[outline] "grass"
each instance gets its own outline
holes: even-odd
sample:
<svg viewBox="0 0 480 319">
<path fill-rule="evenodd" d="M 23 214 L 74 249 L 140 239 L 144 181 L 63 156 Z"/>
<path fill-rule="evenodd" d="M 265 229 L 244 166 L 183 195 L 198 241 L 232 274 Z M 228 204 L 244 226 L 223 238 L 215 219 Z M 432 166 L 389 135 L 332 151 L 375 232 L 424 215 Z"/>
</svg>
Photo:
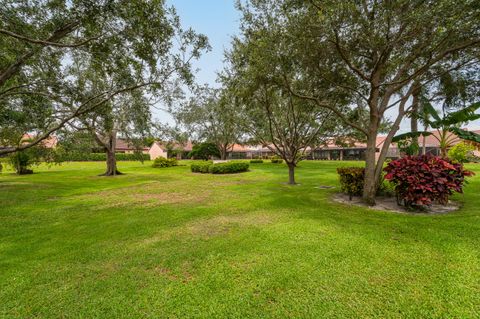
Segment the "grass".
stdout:
<svg viewBox="0 0 480 319">
<path fill-rule="evenodd" d="M 111 178 L 95 176 L 104 170 L 103 163 L 73 163 L 35 169 L 37 173 L 29 176 L 17 176 L 5 171 L 0 178 L 0 318 L 323 318 L 472 318 L 480 316 L 480 175 L 472 179 L 464 194 L 454 198 L 464 204 L 461 210 L 452 214 L 436 216 L 397 214 L 341 205 L 328 200 L 337 189 L 318 189 L 320 185 L 338 186 L 335 170 L 339 162 L 302 162 L 297 172 L 298 187 L 284 185 L 288 177 L 285 165 L 251 164 L 250 172 L 232 175 L 192 174 L 188 166 L 154 169 L 147 164 L 121 162 L 119 166 L 124 175 Z M 480 166 L 469 166 L 480 174 Z"/>
</svg>

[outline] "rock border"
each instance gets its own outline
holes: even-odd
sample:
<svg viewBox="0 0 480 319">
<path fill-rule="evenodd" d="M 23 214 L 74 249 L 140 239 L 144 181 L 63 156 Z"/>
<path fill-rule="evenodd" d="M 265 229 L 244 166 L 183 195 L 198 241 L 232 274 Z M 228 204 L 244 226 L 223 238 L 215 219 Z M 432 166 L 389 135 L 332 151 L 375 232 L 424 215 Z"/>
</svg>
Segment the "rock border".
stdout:
<svg viewBox="0 0 480 319">
<path fill-rule="evenodd" d="M 335 193 L 331 198 L 334 202 L 343 204 L 353 206 L 361 207 L 379 211 L 387 211 L 395 213 L 415 215 L 436 215 L 452 213 L 459 210 L 462 206 L 457 202 L 450 201 L 446 206 L 438 204 L 433 204 L 425 210 L 419 211 L 413 211 L 406 208 L 402 206 L 398 206 L 395 198 L 393 197 L 380 196 L 376 198 L 377 206 L 369 206 L 362 201 L 361 197 L 353 197 L 351 201 L 349 200 L 349 196 L 343 193 Z"/>
</svg>

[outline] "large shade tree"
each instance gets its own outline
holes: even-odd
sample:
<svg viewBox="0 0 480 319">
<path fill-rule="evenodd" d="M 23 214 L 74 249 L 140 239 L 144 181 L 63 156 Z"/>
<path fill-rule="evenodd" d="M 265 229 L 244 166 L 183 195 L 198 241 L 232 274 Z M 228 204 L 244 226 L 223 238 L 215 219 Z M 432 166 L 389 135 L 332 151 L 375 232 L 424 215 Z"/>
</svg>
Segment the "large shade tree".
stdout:
<svg viewBox="0 0 480 319">
<path fill-rule="evenodd" d="M 254 0 L 238 5 L 243 12 L 242 27 L 242 36 L 246 39 L 259 36 L 257 30 L 262 30 L 262 38 L 272 49 L 282 45 L 282 50 L 265 50 L 264 55 L 276 55 L 266 73 L 279 75 L 295 73 L 297 78 L 302 78 L 302 86 L 297 86 L 288 80 L 292 77 L 287 75 L 282 83 L 294 95 L 331 110 L 346 123 L 364 134 L 367 141 L 364 199 L 369 204 L 375 204 L 375 195 L 388 149 L 406 113 L 410 111 L 412 94 L 420 87 L 433 80 L 438 74 L 428 72 L 439 65 L 446 70 L 456 70 L 478 62 L 476 55 L 480 41 L 480 27 L 478 23 L 480 8 L 477 1 L 456 1 L 446 0 L 424 1 L 357 1 L 313 0 L 309 1 L 287 0 Z M 363 101 L 368 115 L 366 122 L 351 121 L 346 114 L 327 101 L 322 91 L 317 89 L 326 81 L 330 82 L 332 91 Z M 388 110 L 394 113 L 393 122 L 378 156 L 376 156 L 379 130 Z M 352 111 L 360 106 L 356 103 L 351 103 Z"/>
<path fill-rule="evenodd" d="M 43 0 L 34 2 L 24 1 L 5 1 L 0 8 L 0 48 L 2 52 L 0 60 L 0 144 L 8 146 L 1 149 L 0 154 L 18 151 L 34 146 L 75 119 L 86 115 L 124 95 L 132 95 L 135 90 L 148 97 L 165 98 L 169 87 L 177 85 L 173 79 L 190 82 L 192 78 L 190 67 L 191 59 L 197 58 L 208 45 L 205 37 L 197 34 L 191 29 L 183 30 L 174 9 L 168 8 L 163 0 L 136 0 L 70 1 Z M 35 137 L 30 143 L 17 143 L 25 132 L 34 133 Z M 84 75 L 79 70 L 88 72 Z"/>
</svg>

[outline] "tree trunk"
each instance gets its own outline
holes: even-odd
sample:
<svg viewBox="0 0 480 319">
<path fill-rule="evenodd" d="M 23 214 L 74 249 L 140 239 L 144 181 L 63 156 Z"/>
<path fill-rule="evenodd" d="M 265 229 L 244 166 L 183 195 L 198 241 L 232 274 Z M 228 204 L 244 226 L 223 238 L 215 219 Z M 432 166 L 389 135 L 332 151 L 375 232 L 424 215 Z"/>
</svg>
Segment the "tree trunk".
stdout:
<svg viewBox="0 0 480 319">
<path fill-rule="evenodd" d="M 225 149 L 221 148 L 220 151 L 220 159 L 222 160 L 226 160 L 227 158 L 227 153 Z"/>
<path fill-rule="evenodd" d="M 427 136 L 423 135 L 422 140 L 423 145 L 422 148 L 422 154 L 425 155 L 426 155 L 426 137 Z M 428 131 L 428 127 L 429 126 L 425 125 L 425 129 L 423 130 Z"/>
<path fill-rule="evenodd" d="M 375 205 L 375 197 L 377 189 L 377 183 L 375 171 L 376 171 L 376 132 L 371 131 L 367 139 L 367 148 L 365 156 L 365 171 L 363 193 L 363 199 L 367 204 L 372 206 Z"/>
<path fill-rule="evenodd" d="M 289 172 L 289 180 L 288 184 L 290 185 L 294 185 L 296 184 L 295 179 L 295 173 L 294 175 L 295 164 L 293 163 L 287 163 Z"/>
<path fill-rule="evenodd" d="M 122 173 L 118 171 L 117 166 L 115 150 L 116 148 L 116 131 L 112 131 L 109 136 L 108 144 L 105 148 L 107 169 L 105 173 L 100 175 L 101 176 L 109 176 L 122 175 Z"/>
<path fill-rule="evenodd" d="M 227 160 L 228 152 L 228 144 L 226 145 L 221 143 L 216 145 L 219 151 L 220 155 L 220 160 Z"/>
<path fill-rule="evenodd" d="M 412 107 L 411 114 L 411 132 L 418 132 L 418 107 L 419 105 L 418 100 L 418 95 L 417 90 L 413 95 L 413 99 L 411 109 Z M 418 156 L 418 150 L 419 152 L 418 146 L 419 144 L 418 137 L 414 137 L 413 139 L 412 137 L 412 144 L 418 145 L 417 146 L 417 154 L 413 154 Z"/>
</svg>

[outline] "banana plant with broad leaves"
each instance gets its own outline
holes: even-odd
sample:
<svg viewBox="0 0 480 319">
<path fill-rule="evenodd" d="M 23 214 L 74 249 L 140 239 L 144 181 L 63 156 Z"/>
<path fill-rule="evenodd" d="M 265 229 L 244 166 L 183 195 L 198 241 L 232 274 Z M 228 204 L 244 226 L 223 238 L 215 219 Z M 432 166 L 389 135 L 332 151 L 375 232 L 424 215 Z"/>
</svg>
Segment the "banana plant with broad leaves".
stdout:
<svg viewBox="0 0 480 319">
<path fill-rule="evenodd" d="M 460 110 L 448 113 L 441 113 L 435 109 L 427 99 L 422 99 L 421 112 L 417 113 L 418 119 L 425 125 L 425 131 L 411 132 L 398 135 L 393 138 L 392 142 L 399 142 L 410 141 L 421 136 L 431 136 L 439 142 L 440 149 L 442 157 L 446 157 L 448 149 L 454 145 L 460 139 L 469 142 L 480 147 L 480 134 L 462 129 L 461 126 L 475 120 L 480 119 L 480 114 L 476 113 L 480 106 L 480 102 L 474 103 Z M 427 130 L 429 127 L 436 130 L 436 134 Z"/>
</svg>

